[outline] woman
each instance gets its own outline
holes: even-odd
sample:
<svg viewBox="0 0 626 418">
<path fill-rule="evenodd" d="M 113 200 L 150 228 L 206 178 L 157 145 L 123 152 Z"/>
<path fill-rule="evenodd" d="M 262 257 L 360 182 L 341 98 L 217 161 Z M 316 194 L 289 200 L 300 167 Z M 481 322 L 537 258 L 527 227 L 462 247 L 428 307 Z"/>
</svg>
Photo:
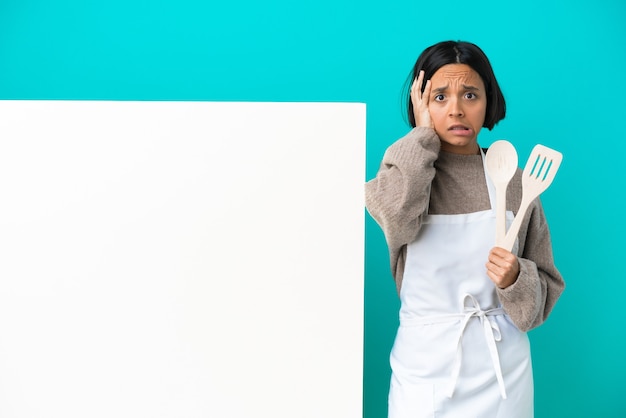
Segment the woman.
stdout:
<svg viewBox="0 0 626 418">
<path fill-rule="evenodd" d="M 442 417 L 533 417 L 533 383 L 529 343 L 526 332 L 544 322 L 564 288 L 564 282 L 553 261 L 550 235 L 539 198 L 529 208 L 512 252 L 495 246 L 495 191 L 484 169 L 484 152 L 478 145 L 477 137 L 482 127 L 490 129 L 505 117 L 505 101 L 488 59 L 480 48 L 471 43 L 448 41 L 428 47 L 418 58 L 411 75 L 412 85 L 408 94 L 408 117 L 413 130 L 386 149 L 378 176 L 366 183 L 366 205 L 369 212 L 383 229 L 389 249 L 391 266 L 401 301 L 400 324 L 390 358 L 392 373 L 389 397 L 389 418 Z M 519 169 L 507 190 L 507 220 L 509 224 L 521 202 L 521 173 Z"/>
</svg>

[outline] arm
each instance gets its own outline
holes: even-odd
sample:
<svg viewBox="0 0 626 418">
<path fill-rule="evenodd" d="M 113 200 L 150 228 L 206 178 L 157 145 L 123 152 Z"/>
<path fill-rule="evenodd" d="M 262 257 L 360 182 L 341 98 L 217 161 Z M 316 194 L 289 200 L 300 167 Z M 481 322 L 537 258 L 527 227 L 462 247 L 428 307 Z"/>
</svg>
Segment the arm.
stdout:
<svg viewBox="0 0 626 418">
<path fill-rule="evenodd" d="M 438 156 L 440 147 L 440 140 L 433 129 L 425 127 L 417 127 L 412 130 L 404 137 L 392 144 L 386 151 L 379 171 L 375 178 L 365 184 L 365 200 L 368 211 L 381 227 L 385 235 L 389 250 L 392 255 L 391 263 L 394 274 L 398 255 L 402 247 L 414 240 L 419 229 L 421 217 L 426 210 L 429 199 L 430 185 L 435 174 L 434 163 Z"/>
<path fill-rule="evenodd" d="M 517 259 L 519 266 L 519 273 L 516 280 L 510 285 L 504 288 L 497 287 L 497 292 L 503 307 L 517 327 L 523 331 L 527 331 L 540 325 L 546 320 L 565 286 L 563 279 L 554 263 L 550 233 L 540 201 L 536 199 L 531 209 L 528 222 L 520 232 L 519 236 L 520 250 Z"/>
</svg>

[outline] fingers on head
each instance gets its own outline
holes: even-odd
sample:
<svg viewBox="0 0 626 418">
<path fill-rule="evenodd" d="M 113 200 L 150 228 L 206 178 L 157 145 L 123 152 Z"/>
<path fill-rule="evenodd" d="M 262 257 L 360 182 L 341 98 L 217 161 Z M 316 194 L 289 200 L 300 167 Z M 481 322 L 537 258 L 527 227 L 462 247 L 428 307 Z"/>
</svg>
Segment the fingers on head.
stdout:
<svg viewBox="0 0 626 418">
<path fill-rule="evenodd" d="M 413 90 L 416 90 L 421 92 L 421 88 L 423 84 L 424 72 L 425 71 L 421 70 L 418 75 L 414 80 L 412 87 Z"/>
</svg>

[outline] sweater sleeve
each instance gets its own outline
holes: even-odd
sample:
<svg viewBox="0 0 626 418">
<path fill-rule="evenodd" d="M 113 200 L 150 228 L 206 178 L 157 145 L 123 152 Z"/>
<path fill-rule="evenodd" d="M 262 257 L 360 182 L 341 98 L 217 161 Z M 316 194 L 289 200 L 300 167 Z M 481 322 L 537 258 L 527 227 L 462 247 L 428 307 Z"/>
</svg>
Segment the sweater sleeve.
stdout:
<svg viewBox="0 0 626 418">
<path fill-rule="evenodd" d="M 390 261 L 393 276 L 397 278 L 396 271 L 402 248 L 414 240 L 419 229 L 421 217 L 427 209 L 429 198 L 430 185 L 435 175 L 434 163 L 438 156 L 440 148 L 440 140 L 433 129 L 421 127 L 417 127 L 389 147 L 384 154 L 381 166 L 375 178 L 367 182 L 365 186 L 365 201 L 367 210 L 380 226 L 384 233 L 390 253 Z"/>
<path fill-rule="evenodd" d="M 506 288 L 497 290 L 501 303 L 513 322 L 522 331 L 527 331 L 541 325 L 547 318 L 565 287 L 564 281 L 554 263 L 550 234 L 547 222 L 539 199 L 536 199 L 529 212 L 530 218 L 525 229 L 520 231 L 519 238 L 520 247 L 518 259 L 520 266 L 520 273 L 516 282 Z"/>
</svg>

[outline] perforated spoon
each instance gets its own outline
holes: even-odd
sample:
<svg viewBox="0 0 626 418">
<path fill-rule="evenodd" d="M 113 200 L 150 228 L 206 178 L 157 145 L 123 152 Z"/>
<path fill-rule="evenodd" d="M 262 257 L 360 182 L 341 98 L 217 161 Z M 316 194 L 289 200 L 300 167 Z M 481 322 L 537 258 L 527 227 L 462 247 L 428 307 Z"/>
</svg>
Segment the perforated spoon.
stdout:
<svg viewBox="0 0 626 418">
<path fill-rule="evenodd" d="M 528 208 L 533 200 L 537 197 L 550 186 L 562 161 L 562 154 L 559 152 L 544 146 L 538 144 L 533 149 L 522 174 L 522 200 L 518 211 L 513 222 L 506 235 L 502 247 L 510 251 L 512 250 L 522 222 Z"/>
<path fill-rule="evenodd" d="M 508 184 L 518 168 L 518 155 L 513 145 L 509 142 L 505 140 L 497 140 L 489 148 L 486 154 L 485 160 L 487 172 L 495 187 L 496 191 L 496 246 L 502 246 L 505 238 L 506 230 L 506 192 Z"/>
</svg>

